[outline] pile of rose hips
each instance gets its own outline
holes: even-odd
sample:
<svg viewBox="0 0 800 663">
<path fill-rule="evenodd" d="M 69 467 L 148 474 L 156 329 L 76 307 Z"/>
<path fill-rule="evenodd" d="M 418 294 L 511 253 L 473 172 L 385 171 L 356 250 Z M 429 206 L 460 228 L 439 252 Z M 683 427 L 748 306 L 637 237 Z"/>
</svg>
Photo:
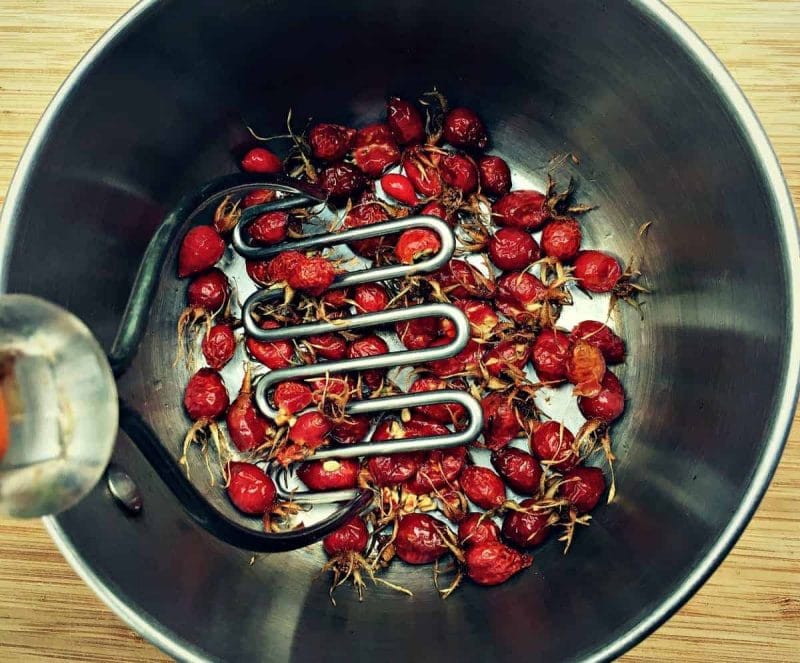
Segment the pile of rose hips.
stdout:
<svg viewBox="0 0 800 663">
<path fill-rule="evenodd" d="M 361 589 L 363 572 L 372 579 L 396 557 L 408 564 L 435 564 L 450 555 L 454 577 L 446 596 L 464 575 L 480 585 L 500 584 L 533 562 L 528 552 L 557 531 L 568 548 L 577 524 L 586 524 L 607 487 L 602 470 L 583 464 L 596 453 L 613 462 L 609 427 L 625 410 L 624 388 L 609 367 L 625 360 L 625 343 L 604 321 L 585 320 L 568 330 L 557 326 L 562 307 L 571 304 L 574 289 L 628 299 L 639 289 L 615 257 L 601 251 L 581 249 L 582 227 L 575 217 L 589 208 L 570 204 L 570 191 L 557 192 L 551 179 L 546 191 L 513 190 L 510 168 L 501 157 L 482 153 L 490 141 L 480 116 L 468 108 L 450 108 L 436 90 L 415 103 L 395 97 L 388 100 L 386 121 L 356 129 L 336 124 L 315 124 L 304 136 L 291 133 L 292 149 L 284 161 L 262 146 L 248 151 L 240 166 L 251 173 L 283 174 L 317 183 L 327 192 L 341 228 L 354 228 L 415 214 L 438 216 L 453 227 L 460 249 L 438 273 L 342 289 L 330 287 L 347 262 L 331 253 L 286 251 L 271 260 L 246 262 L 247 274 L 258 287 L 284 287 L 285 300 L 258 311 L 257 322 L 264 330 L 431 302 L 450 302 L 463 311 L 471 324 L 471 340 L 456 356 L 416 367 L 406 376 L 409 392 L 464 389 L 481 401 L 485 422 L 482 436 L 473 446 L 490 450 L 492 469 L 476 464 L 467 447 L 350 460 L 313 461 L 314 450 L 324 446 L 445 434 L 464 425 L 465 411 L 458 403 L 433 405 L 385 415 L 377 420 L 345 412 L 348 401 L 399 393 L 401 379 L 381 369 L 280 384 L 272 395 L 279 417 L 268 422 L 252 402 L 250 367 L 232 404 L 219 371 L 232 359 L 243 332 L 231 309 L 231 282 L 216 265 L 226 251 L 228 236 L 243 209 L 275 199 L 276 192 L 257 188 L 238 200 L 226 199 L 215 212 L 213 224 L 193 227 L 182 240 L 178 276 L 189 277 L 188 304 L 178 328 L 202 323 L 202 351 L 206 365 L 189 378 L 183 404 L 193 424 L 185 443 L 215 444 L 231 502 L 244 514 L 262 517 L 268 531 L 291 526 L 292 504 L 277 504 L 274 482 L 256 463 L 301 461 L 297 475 L 313 491 L 361 487 L 375 491 L 375 509 L 365 517 L 357 517 L 323 541 L 337 585 L 351 577 Z M 450 321 L 425 317 L 397 324 L 391 329 L 336 333 L 272 342 L 243 338 L 247 353 L 258 370 L 275 370 L 301 364 L 379 355 L 390 351 L 387 338 L 413 350 L 449 344 L 455 334 Z M 428 229 L 410 229 L 399 235 L 352 242 L 352 254 L 373 264 L 412 263 L 439 250 L 439 238 Z M 305 210 L 261 214 L 247 230 L 252 244 L 268 246 L 302 235 Z M 535 396 L 542 389 L 570 390 L 587 422 L 575 432 L 542 412 Z M 217 423 L 225 420 L 227 437 Z"/>
</svg>

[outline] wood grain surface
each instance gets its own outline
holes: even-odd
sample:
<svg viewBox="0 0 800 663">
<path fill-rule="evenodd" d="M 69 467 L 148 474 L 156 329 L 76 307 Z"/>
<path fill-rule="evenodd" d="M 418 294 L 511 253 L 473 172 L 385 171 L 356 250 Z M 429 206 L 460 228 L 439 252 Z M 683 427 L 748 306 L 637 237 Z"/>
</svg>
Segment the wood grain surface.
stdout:
<svg viewBox="0 0 800 663">
<path fill-rule="evenodd" d="M 662 628 L 623 658 L 629 661 L 749 661 L 800 661 L 800 514 L 800 417 L 796 416 L 789 443 L 775 478 L 757 514 L 730 556 L 694 598 Z M 166 657 L 131 631 L 94 596 L 60 556 L 39 522 L 0 521 L 0 661 L 68 660 L 73 661 L 167 661 Z M 800 199 L 800 5 L 797 0 L 673 0 L 669 3 L 706 41 L 736 77 L 761 118 L 781 160 L 797 206 Z M 16 163 L 35 124 L 54 92 L 81 56 L 110 25 L 134 3 L 130 0 L 0 0 L 0 196 L 4 195 Z"/>
</svg>

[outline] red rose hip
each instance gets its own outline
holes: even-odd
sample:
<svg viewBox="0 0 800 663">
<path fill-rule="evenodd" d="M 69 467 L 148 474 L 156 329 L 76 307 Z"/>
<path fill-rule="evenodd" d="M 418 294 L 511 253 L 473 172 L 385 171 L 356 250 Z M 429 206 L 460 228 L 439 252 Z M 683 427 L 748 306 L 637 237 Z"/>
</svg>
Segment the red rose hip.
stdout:
<svg viewBox="0 0 800 663">
<path fill-rule="evenodd" d="M 187 289 L 187 299 L 189 307 L 196 307 L 212 313 L 221 309 L 227 300 L 230 288 L 228 279 L 221 270 L 214 268 L 195 277 L 190 283 Z"/>
<path fill-rule="evenodd" d="M 502 505 L 506 499 L 505 485 L 498 475 L 487 468 L 476 466 L 468 466 L 463 471 L 459 479 L 463 492 L 474 504 L 484 509 L 493 509 Z"/>
<path fill-rule="evenodd" d="M 500 529 L 494 521 L 482 513 L 470 513 L 459 523 L 458 532 L 459 543 L 465 548 L 489 542 L 499 542 L 500 534 Z"/>
<path fill-rule="evenodd" d="M 247 172 L 267 174 L 275 174 L 280 173 L 283 169 L 283 165 L 279 157 L 265 148 L 253 148 L 245 154 L 241 162 L 242 169 Z"/>
<path fill-rule="evenodd" d="M 356 516 L 349 521 L 344 525 L 327 536 L 323 540 L 323 547 L 327 555 L 331 557 L 348 553 L 362 553 L 366 550 L 369 539 L 369 533 L 365 523 L 360 517 Z"/>
<path fill-rule="evenodd" d="M 308 139 L 314 158 L 326 161 L 336 161 L 342 159 L 347 153 L 356 134 L 355 130 L 336 124 L 322 123 L 316 125 L 309 131 Z"/>
<path fill-rule="evenodd" d="M 570 340 L 574 343 L 582 341 L 594 346 L 600 350 L 607 364 L 618 364 L 625 360 L 625 342 L 606 324 L 598 321 L 587 320 L 577 324 L 570 333 Z"/>
<path fill-rule="evenodd" d="M 398 174 L 390 173 L 382 177 L 380 181 L 381 187 L 386 194 L 395 200 L 409 206 L 413 206 L 417 204 L 417 196 L 412 183 L 407 177 Z"/>
<path fill-rule="evenodd" d="M 468 108 L 459 107 L 451 110 L 445 118 L 443 129 L 443 136 L 445 140 L 456 147 L 467 149 L 484 149 L 488 143 L 488 137 L 485 126 L 476 113 Z"/>
<path fill-rule="evenodd" d="M 578 400 L 578 406 L 582 414 L 588 419 L 597 419 L 606 423 L 611 423 L 621 416 L 625 408 L 625 392 L 618 378 L 611 371 L 606 371 L 602 381 L 599 393 L 593 397 L 582 396 Z"/>
<path fill-rule="evenodd" d="M 210 368 L 200 368 L 189 380 L 186 387 L 184 397 L 184 406 L 190 418 L 196 421 L 202 419 L 216 419 L 221 417 L 227 409 L 229 404 L 229 399 L 223 379 L 218 372 Z"/>
<path fill-rule="evenodd" d="M 469 548 L 465 554 L 467 574 L 470 579 L 477 584 L 487 586 L 502 584 L 519 572 L 532 564 L 532 558 L 498 542 L 487 542 Z"/>
<path fill-rule="evenodd" d="M 204 337 L 202 343 L 202 351 L 207 363 L 211 368 L 219 370 L 227 364 L 233 356 L 236 348 L 236 341 L 232 327 L 228 324 L 224 323 L 213 325 Z"/>
<path fill-rule="evenodd" d="M 580 466 L 573 469 L 563 475 L 563 479 L 559 487 L 560 494 L 571 503 L 579 513 L 586 513 L 594 509 L 606 488 L 606 481 L 600 468 Z"/>
<path fill-rule="evenodd" d="M 301 464 L 297 471 L 297 475 L 311 491 L 324 491 L 355 488 L 357 485 L 360 466 L 358 461 L 353 459 L 346 459 L 334 460 L 327 460 L 311 461 Z"/>
<path fill-rule="evenodd" d="M 594 250 L 580 251 L 574 262 L 574 276 L 582 287 L 590 292 L 599 293 L 611 292 L 618 282 L 622 274 L 622 268 L 618 261 L 612 256 L 603 252 Z"/>
<path fill-rule="evenodd" d="M 492 465 L 505 482 L 513 491 L 525 495 L 533 495 L 539 492 L 541 479 L 543 472 L 537 460 L 531 455 L 519 449 L 512 447 L 505 447 L 492 453 L 491 460 Z"/>
<path fill-rule="evenodd" d="M 229 466 L 230 480 L 226 490 L 230 500 L 239 511 L 248 515 L 262 515 L 270 510 L 275 502 L 277 492 L 272 479 L 257 466 L 249 463 L 241 462 L 231 462 Z"/>
<path fill-rule="evenodd" d="M 577 464 L 580 459 L 573 448 L 574 436 L 563 424 L 552 420 L 541 423 L 534 431 L 530 441 L 531 451 L 537 458 L 552 469 L 559 471 L 569 470 Z"/>
<path fill-rule="evenodd" d="M 567 334 L 557 330 L 544 329 L 540 333 L 535 340 L 532 352 L 533 365 L 540 380 L 549 382 L 563 380 L 566 376 L 566 363 L 570 347 L 570 340 Z"/>
<path fill-rule="evenodd" d="M 418 513 L 412 513 L 402 517 L 396 525 L 395 547 L 397 556 L 406 563 L 416 565 L 432 563 L 442 557 L 449 550 L 445 544 L 443 532 L 446 527 L 443 523 L 426 514 Z"/>
<path fill-rule="evenodd" d="M 421 114 L 412 102 L 396 97 L 391 97 L 387 104 L 387 123 L 396 142 L 402 145 L 421 143 L 425 137 L 424 122 Z"/>
<path fill-rule="evenodd" d="M 510 170 L 507 164 L 501 157 L 486 155 L 479 158 L 477 163 L 480 177 L 480 185 L 483 192 L 489 195 L 496 196 L 502 196 L 508 193 L 511 188 L 511 175 Z"/>
<path fill-rule="evenodd" d="M 548 511 L 532 512 L 526 512 L 510 510 L 505 516 L 502 528 L 503 539 L 520 548 L 532 548 L 541 544 L 546 540 L 550 532 L 549 520 L 552 512 Z M 525 499 L 519 505 L 524 508 L 530 508 L 536 504 L 536 499 Z"/>
<path fill-rule="evenodd" d="M 225 242 L 211 226 L 203 225 L 191 228 L 184 237 L 179 250 L 178 263 L 178 274 L 181 278 L 202 272 L 214 266 L 224 254 L 225 248 Z"/>
<path fill-rule="evenodd" d="M 560 219 L 552 221 L 544 228 L 541 239 L 541 247 L 545 255 L 555 258 L 563 262 L 568 262 L 574 259 L 579 251 L 582 238 L 582 234 L 579 223 L 573 219 Z"/>
<path fill-rule="evenodd" d="M 488 250 L 490 258 L 497 267 L 502 270 L 524 270 L 540 257 L 539 245 L 530 234 L 517 228 L 509 227 L 499 229 L 490 240 Z"/>
<path fill-rule="evenodd" d="M 518 190 L 507 194 L 495 202 L 492 208 L 494 221 L 499 225 L 519 228 L 527 230 L 539 230 L 550 218 L 550 212 L 546 205 L 545 195 L 535 190 Z"/>
</svg>

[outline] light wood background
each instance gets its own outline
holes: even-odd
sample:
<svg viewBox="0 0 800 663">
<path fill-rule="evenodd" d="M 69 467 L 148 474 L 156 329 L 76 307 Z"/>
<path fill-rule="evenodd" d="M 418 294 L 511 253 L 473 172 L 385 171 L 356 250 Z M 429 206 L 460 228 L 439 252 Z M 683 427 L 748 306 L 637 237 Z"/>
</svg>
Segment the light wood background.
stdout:
<svg viewBox="0 0 800 663">
<path fill-rule="evenodd" d="M 624 658 L 629 661 L 686 661 L 725 660 L 800 661 L 800 418 L 798 414 L 778 473 L 756 516 L 730 556 L 697 595 L 663 627 Z M 65 563 L 38 522 L 0 521 L 0 661 L 68 660 L 79 661 L 165 661 L 165 656 L 132 632 L 96 598 Z M 756 109 L 776 149 L 798 205 L 800 198 L 800 0 L 673 0 L 669 3 L 707 42 L 730 69 Z M 0 0 L 0 202 L 30 133 L 53 93 L 86 50 L 132 4 L 132 0 Z"/>
</svg>

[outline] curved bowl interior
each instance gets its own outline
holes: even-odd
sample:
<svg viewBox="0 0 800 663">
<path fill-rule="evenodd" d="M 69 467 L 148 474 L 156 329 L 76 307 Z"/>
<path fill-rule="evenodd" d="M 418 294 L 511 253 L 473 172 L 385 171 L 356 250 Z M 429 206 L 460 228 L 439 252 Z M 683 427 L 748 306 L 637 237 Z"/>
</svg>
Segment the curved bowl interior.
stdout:
<svg viewBox="0 0 800 663">
<path fill-rule="evenodd" d="M 600 510 L 566 557 L 555 542 L 536 553 L 535 570 L 490 591 L 467 585 L 445 602 L 436 597 L 425 574 L 397 569 L 388 578 L 417 590 L 413 599 L 373 587 L 362 605 L 346 590 L 332 607 L 325 583 L 315 577 L 323 555 L 319 547 L 256 559 L 217 542 L 193 525 L 125 439 L 117 447 L 116 460 L 136 478 L 145 496 L 142 517 L 125 519 L 102 488 L 50 524 L 73 561 L 135 626 L 176 655 L 249 660 L 349 660 L 354 655 L 407 660 L 425 654 L 433 660 L 575 659 L 619 653 L 671 611 L 723 555 L 760 496 L 779 455 L 795 389 L 797 340 L 793 338 L 797 245 L 781 176 L 756 124 L 734 89 L 739 110 L 683 41 L 694 39 L 656 4 L 616 2 L 425 2 L 248 2 L 220 4 L 209 0 L 170 0 L 146 4 L 87 62 L 51 112 L 17 176 L 3 220 L 14 231 L 4 266 L 8 289 L 45 296 L 79 314 L 107 347 L 112 338 L 144 247 L 167 210 L 184 194 L 209 179 L 236 169 L 236 157 L 249 142 L 245 124 L 267 133 L 280 133 L 289 107 L 296 117 L 355 123 L 379 120 L 388 94 L 413 96 L 436 85 L 458 103 L 479 108 L 490 128 L 495 150 L 508 158 L 518 174 L 542 183 L 554 154 L 575 153 L 581 161 L 560 166 L 579 180 L 579 196 L 600 206 L 585 218 L 586 245 L 607 247 L 625 260 L 638 255 L 654 293 L 643 314 L 624 307 L 622 321 L 631 356 L 622 376 L 631 399 L 626 418 L 616 427 L 618 498 Z M 177 446 L 186 426 L 180 409 L 181 377 L 171 373 L 173 311 L 157 311 L 137 362 L 120 385 L 120 392 L 142 410 L 167 442 Z M 646 221 L 654 221 L 645 239 L 637 231 Z"/>
</svg>

